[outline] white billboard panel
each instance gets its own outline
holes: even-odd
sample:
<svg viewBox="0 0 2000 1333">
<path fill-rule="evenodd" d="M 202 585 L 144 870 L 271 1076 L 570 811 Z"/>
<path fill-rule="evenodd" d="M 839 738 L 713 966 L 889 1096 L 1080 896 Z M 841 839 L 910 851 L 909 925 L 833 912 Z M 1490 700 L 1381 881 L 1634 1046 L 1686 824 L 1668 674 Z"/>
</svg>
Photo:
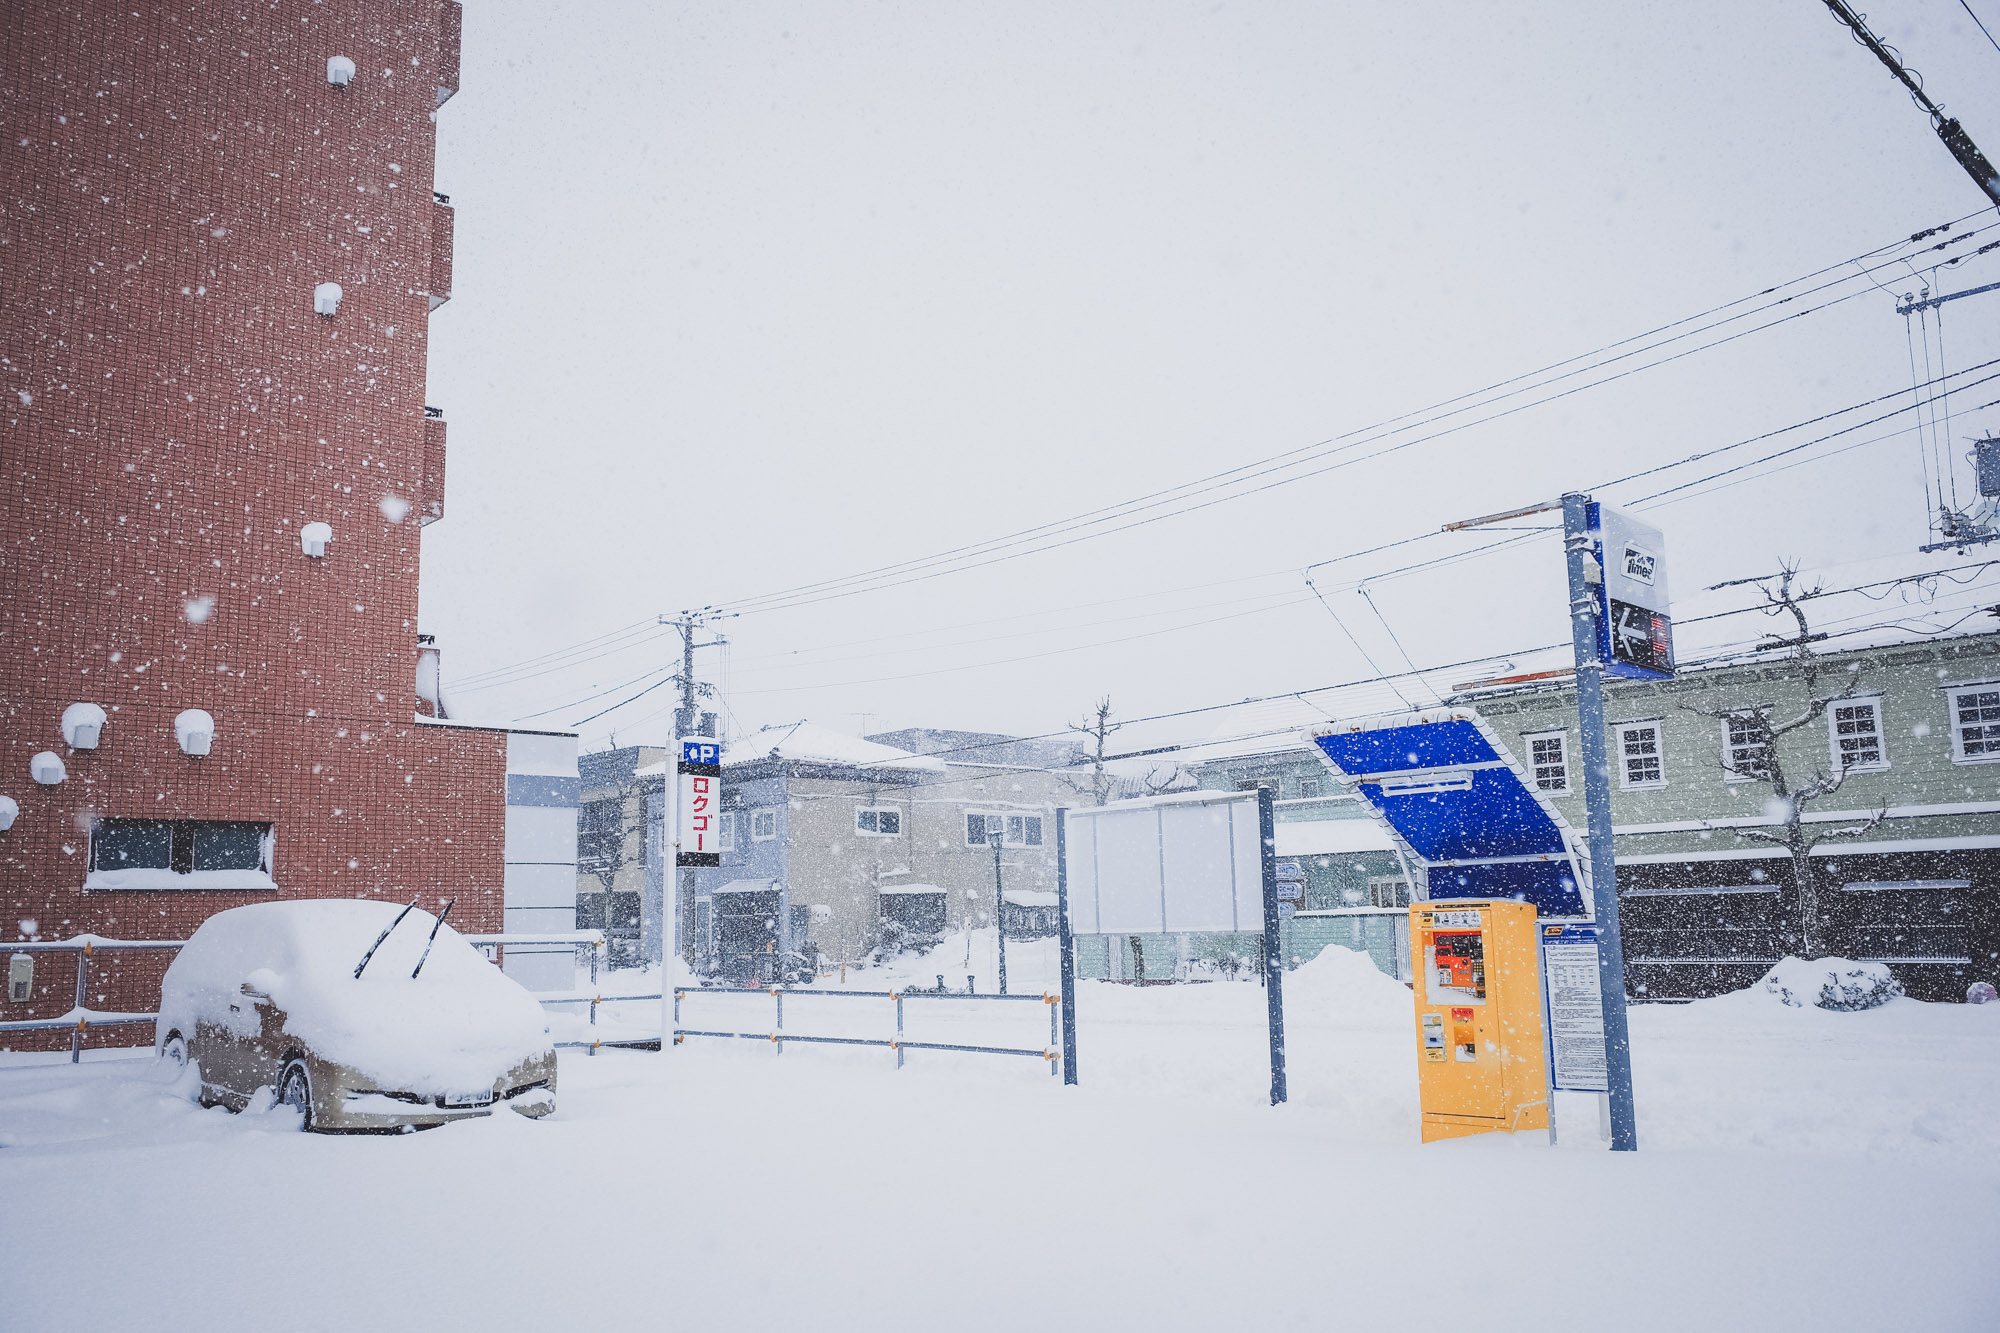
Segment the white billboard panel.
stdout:
<svg viewBox="0 0 2000 1333">
<path fill-rule="evenodd" d="M 1146 799 L 1066 811 L 1066 870 L 1072 932 L 1080 934 L 1143 934 L 1189 932 L 1257 932 L 1263 929 L 1263 859 L 1256 792 L 1228 792 Z"/>
</svg>

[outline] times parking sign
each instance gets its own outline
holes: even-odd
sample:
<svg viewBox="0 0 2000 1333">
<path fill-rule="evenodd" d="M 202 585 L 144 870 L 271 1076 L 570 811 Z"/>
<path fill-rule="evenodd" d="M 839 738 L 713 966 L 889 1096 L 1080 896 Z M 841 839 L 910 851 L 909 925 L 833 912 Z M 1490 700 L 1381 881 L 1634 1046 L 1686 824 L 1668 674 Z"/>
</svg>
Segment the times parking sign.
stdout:
<svg viewBox="0 0 2000 1333">
<path fill-rule="evenodd" d="M 1598 654 L 1608 674 L 1639 679 L 1664 679 L 1674 674 L 1669 592 L 1661 531 L 1593 501 L 1589 507 L 1589 518 L 1602 576 L 1598 584 Z"/>
</svg>

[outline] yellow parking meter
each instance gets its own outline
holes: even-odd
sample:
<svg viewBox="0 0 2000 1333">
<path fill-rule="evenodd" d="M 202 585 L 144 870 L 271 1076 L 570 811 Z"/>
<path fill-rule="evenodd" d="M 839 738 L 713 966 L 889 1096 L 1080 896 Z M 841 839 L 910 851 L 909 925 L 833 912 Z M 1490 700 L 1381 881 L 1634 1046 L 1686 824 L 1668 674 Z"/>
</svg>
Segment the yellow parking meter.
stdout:
<svg viewBox="0 0 2000 1333">
<path fill-rule="evenodd" d="M 1494 1131 L 1547 1130 L 1549 1107 L 1535 905 L 1517 901 L 1449 900 L 1414 904 L 1409 908 L 1423 1141 Z"/>
</svg>

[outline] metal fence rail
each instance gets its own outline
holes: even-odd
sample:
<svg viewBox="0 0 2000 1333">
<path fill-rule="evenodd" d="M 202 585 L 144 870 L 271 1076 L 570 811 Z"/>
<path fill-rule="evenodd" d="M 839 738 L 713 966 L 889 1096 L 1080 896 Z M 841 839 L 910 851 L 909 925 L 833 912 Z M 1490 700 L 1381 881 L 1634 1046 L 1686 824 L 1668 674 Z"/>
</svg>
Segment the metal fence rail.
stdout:
<svg viewBox="0 0 2000 1333">
<path fill-rule="evenodd" d="M 79 1063 L 84 1033 L 90 1028 L 157 1022 L 158 1012 L 96 1011 L 86 1005 L 90 962 L 97 952 L 181 949 L 187 940 L 130 940 L 83 934 L 66 940 L 21 942 L 0 946 L 6 953 L 74 953 L 77 961 L 73 1007 L 63 1015 L 47 1018 L 0 1021 L 0 1033 L 63 1030 L 71 1031 L 71 1063 Z M 462 937 L 476 946 L 519 944 L 565 944 L 591 948 L 590 965 L 592 983 L 596 981 L 606 937 L 599 930 L 535 934 L 473 935 Z"/>
<path fill-rule="evenodd" d="M 676 987 L 673 993 L 673 1037 L 676 1045 L 691 1037 L 766 1041 L 772 1044 L 780 1055 L 787 1042 L 883 1047 L 894 1051 L 897 1069 L 904 1067 L 904 1051 L 921 1050 L 1036 1057 L 1046 1061 L 1052 1077 L 1058 1073 L 1062 1058 L 1059 1025 L 1060 996 L 1046 993 L 1027 995 L 980 994 L 918 990 L 896 991 L 856 991 L 785 987 L 760 989 Z M 1037 1003 L 1047 1005 L 1050 1019 L 1050 1044 L 1043 1048 L 1002 1047 L 973 1044 L 910 1041 L 904 1038 L 904 1003 L 915 1000 L 948 1000 L 992 1002 Z M 784 1003 L 787 996 L 817 999 L 888 999 L 894 1002 L 895 1036 L 890 1038 L 834 1037 L 784 1032 Z M 691 994 L 703 996 L 734 996 L 769 995 L 775 1002 L 773 1027 L 766 1032 L 736 1032 L 682 1028 L 680 1014 L 681 1000 Z"/>
<path fill-rule="evenodd" d="M 71 1033 L 70 1062 L 79 1063 L 84 1032 L 90 1028 L 155 1022 L 158 1014 L 92 1010 L 86 1003 L 90 961 L 96 952 L 182 948 L 184 940 L 127 940 L 83 934 L 64 941 L 26 942 L 4 946 L 9 953 L 74 953 L 77 958 L 73 1006 L 68 1013 L 54 1018 L 0 1021 L 0 1033 L 68 1029 Z"/>
</svg>

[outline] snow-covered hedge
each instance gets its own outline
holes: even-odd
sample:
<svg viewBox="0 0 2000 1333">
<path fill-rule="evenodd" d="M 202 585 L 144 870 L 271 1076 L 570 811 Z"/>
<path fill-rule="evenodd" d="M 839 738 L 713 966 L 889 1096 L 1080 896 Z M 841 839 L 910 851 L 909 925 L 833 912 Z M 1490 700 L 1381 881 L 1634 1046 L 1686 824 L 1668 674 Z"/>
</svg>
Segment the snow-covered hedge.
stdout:
<svg viewBox="0 0 2000 1333">
<path fill-rule="evenodd" d="M 1775 965 L 1760 983 L 1763 989 L 1789 1007 L 1811 1007 L 1846 1012 L 1873 1009 L 1904 995 L 1904 989 L 1885 964 L 1859 962 L 1833 956 L 1810 961 L 1788 956 Z"/>
</svg>

